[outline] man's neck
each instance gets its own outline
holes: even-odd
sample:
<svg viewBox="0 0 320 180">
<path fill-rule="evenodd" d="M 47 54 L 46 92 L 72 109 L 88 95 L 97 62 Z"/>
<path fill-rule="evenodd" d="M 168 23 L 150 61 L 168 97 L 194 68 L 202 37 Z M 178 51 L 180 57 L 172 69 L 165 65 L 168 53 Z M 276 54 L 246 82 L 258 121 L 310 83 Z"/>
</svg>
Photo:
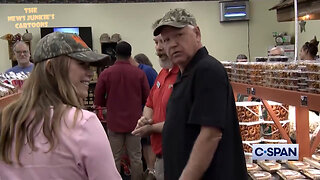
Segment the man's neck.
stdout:
<svg viewBox="0 0 320 180">
<path fill-rule="evenodd" d="M 30 66 L 31 63 L 29 61 L 28 63 L 20 64 L 17 65 L 21 67 L 23 68 L 27 68 L 26 67 Z"/>
</svg>

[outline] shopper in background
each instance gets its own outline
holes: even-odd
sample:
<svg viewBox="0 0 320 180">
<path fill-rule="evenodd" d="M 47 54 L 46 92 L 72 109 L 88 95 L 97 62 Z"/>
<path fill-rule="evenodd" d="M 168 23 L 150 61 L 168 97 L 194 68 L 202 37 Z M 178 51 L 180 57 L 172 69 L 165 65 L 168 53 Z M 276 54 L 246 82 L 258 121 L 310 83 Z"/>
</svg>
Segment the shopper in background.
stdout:
<svg viewBox="0 0 320 180">
<path fill-rule="evenodd" d="M 13 46 L 13 51 L 16 58 L 18 64 L 15 66 L 7 70 L 6 73 L 12 72 L 16 73 L 23 72 L 26 74 L 31 72 L 34 66 L 35 65 L 31 62 L 30 61 L 31 54 L 29 49 L 29 45 L 26 42 L 22 41 L 17 41 Z"/>
<path fill-rule="evenodd" d="M 147 77 L 150 89 L 151 89 L 154 84 L 156 78 L 158 74 L 157 73 L 152 67 L 152 64 L 149 59 L 145 54 L 141 53 L 134 56 L 134 59 L 130 59 L 130 63 L 135 66 L 143 70 Z M 153 172 L 154 170 L 154 165 L 156 158 L 156 157 L 152 150 L 151 145 L 150 136 L 145 136 L 147 137 L 141 137 L 141 141 L 142 149 L 143 156 L 146 167 L 146 172 L 145 170 L 144 176 L 148 176 L 148 171 Z"/>
<path fill-rule="evenodd" d="M 284 52 L 283 48 L 282 48 L 278 46 L 271 48 L 269 53 L 268 56 L 284 56 Z"/>
<path fill-rule="evenodd" d="M 145 54 L 141 53 L 139 54 L 138 54 L 135 56 L 134 57 L 135 61 L 140 64 L 143 64 L 148 65 L 152 67 L 153 67 L 153 65 L 149 59 Z"/>
<path fill-rule="evenodd" d="M 236 58 L 236 62 L 248 62 L 248 60 L 247 56 L 243 54 L 239 54 Z"/>
<path fill-rule="evenodd" d="M 116 57 L 117 59 L 114 65 L 104 70 L 99 77 L 95 89 L 95 97 L 94 104 L 99 106 L 106 107 L 107 111 L 106 119 L 108 126 L 108 135 L 118 171 L 120 172 L 120 162 L 121 156 L 126 148 L 130 160 L 131 168 L 131 180 L 142 180 L 142 162 L 140 137 L 133 136 L 131 133 L 134 129 L 138 119 L 142 114 L 142 105 L 145 103 L 150 91 L 146 76 L 142 70 L 130 64 L 129 59 L 131 59 L 131 45 L 124 41 L 117 43 L 116 50 Z"/>
<path fill-rule="evenodd" d="M 115 165 L 108 139 L 106 134 L 98 118 L 94 113 L 81 109 L 83 104 L 83 100 L 88 94 L 88 85 L 93 73 L 89 68 L 90 63 L 98 62 L 107 56 L 94 53 L 79 37 L 73 34 L 67 34 L 54 32 L 41 39 L 37 45 L 34 56 L 35 67 L 29 78 L 24 85 L 24 89 L 18 100 L 4 108 L 1 114 L 0 130 L 0 179 L 107 179 L 121 179 Z"/>
<path fill-rule="evenodd" d="M 316 36 L 314 39 L 309 42 L 306 42 L 302 47 L 299 54 L 300 58 L 300 60 L 315 60 L 317 59 L 318 47 L 319 41 L 317 41 Z"/>
<path fill-rule="evenodd" d="M 150 89 L 151 89 L 153 85 L 158 74 L 152 67 L 152 65 L 149 59 L 145 54 L 141 53 L 139 54 L 138 54 L 132 59 L 130 59 L 130 63 L 135 66 L 139 68 L 143 71 L 144 71 L 147 77 Z M 149 64 L 150 62 L 151 66 Z M 139 63 L 142 62 L 144 63 Z"/>
<path fill-rule="evenodd" d="M 135 129 L 132 134 L 139 136 L 147 136 L 151 135 L 151 143 L 153 152 L 156 154 L 155 172 L 149 171 L 149 174 L 154 174 L 157 180 L 164 180 L 164 172 L 162 154 L 162 135 L 161 135 L 166 115 L 166 106 L 172 91 L 173 85 L 176 80 L 177 75 L 179 71 L 178 67 L 173 65 L 166 54 L 163 47 L 163 41 L 161 35 L 154 36 L 154 38 L 156 53 L 159 58 L 159 62 L 162 69 L 159 74 L 156 80 L 156 84 L 152 88 L 148 97 L 146 105 L 143 112 L 143 116 L 139 120 Z M 161 19 L 158 19 L 153 26 L 154 29 L 158 24 Z"/>
<path fill-rule="evenodd" d="M 200 30 L 193 15 L 188 12 L 184 9 L 177 8 L 166 13 L 154 31 L 155 36 L 161 34 L 164 41 L 164 45 L 166 53 L 171 61 L 178 66 L 180 70 L 167 106 L 166 119 L 163 129 L 163 151 L 165 180 L 190 179 L 236 179 L 240 180 L 244 179 L 248 179 L 247 174 L 241 138 L 232 88 L 228 80 L 227 74 L 222 64 L 217 60 L 208 54 L 206 48 L 202 46 Z"/>
</svg>

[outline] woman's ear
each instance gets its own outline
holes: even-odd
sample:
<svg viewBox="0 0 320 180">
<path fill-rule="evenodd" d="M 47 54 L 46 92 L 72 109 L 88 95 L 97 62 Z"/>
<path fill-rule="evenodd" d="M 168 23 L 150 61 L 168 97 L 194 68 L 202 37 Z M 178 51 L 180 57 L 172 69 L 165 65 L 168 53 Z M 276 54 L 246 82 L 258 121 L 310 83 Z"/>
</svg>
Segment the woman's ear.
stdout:
<svg viewBox="0 0 320 180">
<path fill-rule="evenodd" d="M 45 67 L 46 65 L 46 70 L 49 74 L 53 76 L 52 68 L 51 59 L 47 59 L 49 60 L 46 60 L 46 64 Z"/>
</svg>

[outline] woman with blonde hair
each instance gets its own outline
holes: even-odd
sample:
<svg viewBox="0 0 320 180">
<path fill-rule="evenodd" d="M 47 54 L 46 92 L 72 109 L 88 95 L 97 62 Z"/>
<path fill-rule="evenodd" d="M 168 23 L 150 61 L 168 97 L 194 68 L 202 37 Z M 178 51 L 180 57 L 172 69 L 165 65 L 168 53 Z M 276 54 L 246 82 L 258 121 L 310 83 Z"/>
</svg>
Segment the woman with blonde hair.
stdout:
<svg viewBox="0 0 320 180">
<path fill-rule="evenodd" d="M 0 179 L 62 179 L 66 180 L 97 179 L 121 179 L 115 165 L 109 142 L 102 126 L 95 114 L 82 109 L 83 104 L 83 100 L 88 94 L 88 88 L 89 82 L 93 74 L 89 67 L 94 63 L 100 62 L 107 56 L 94 53 L 81 39 L 78 35 L 54 32 L 41 39 L 37 45 L 34 55 L 34 60 L 35 66 L 29 78 L 25 83 L 20 98 L 3 109 L 1 113 L 0 130 Z"/>
</svg>

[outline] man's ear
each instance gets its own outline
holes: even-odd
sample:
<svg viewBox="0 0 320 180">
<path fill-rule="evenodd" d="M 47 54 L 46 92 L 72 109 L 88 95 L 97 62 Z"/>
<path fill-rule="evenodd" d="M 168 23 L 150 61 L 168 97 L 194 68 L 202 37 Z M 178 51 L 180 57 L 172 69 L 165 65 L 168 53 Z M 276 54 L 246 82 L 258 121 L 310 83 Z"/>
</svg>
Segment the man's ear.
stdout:
<svg viewBox="0 0 320 180">
<path fill-rule="evenodd" d="M 201 32 L 199 26 L 197 26 L 193 29 L 196 35 L 197 40 L 200 42 L 201 42 Z"/>
</svg>

